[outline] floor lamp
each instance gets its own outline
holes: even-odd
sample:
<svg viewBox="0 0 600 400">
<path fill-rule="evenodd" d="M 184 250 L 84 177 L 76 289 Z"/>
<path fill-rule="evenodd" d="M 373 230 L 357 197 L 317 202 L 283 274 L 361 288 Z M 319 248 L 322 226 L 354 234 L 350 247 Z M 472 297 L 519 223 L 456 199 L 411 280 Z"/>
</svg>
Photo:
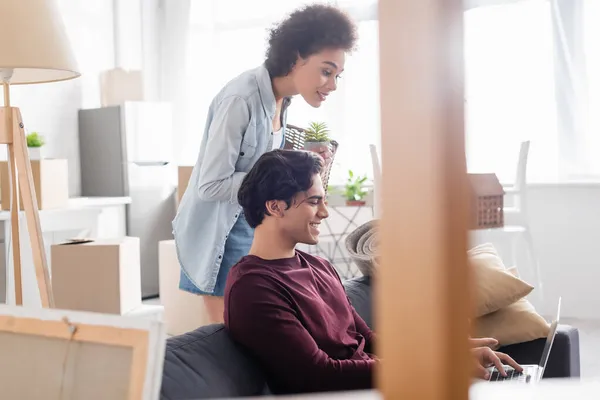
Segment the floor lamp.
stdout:
<svg viewBox="0 0 600 400">
<path fill-rule="evenodd" d="M 54 306 L 53 294 L 44 247 L 40 224 L 39 213 L 22 118 L 19 109 L 10 105 L 10 85 L 34 84 L 66 80 L 78 77 L 77 68 L 57 5 L 55 0 L 0 0 L 0 78 L 4 94 L 4 107 L 0 109 L 0 137 L 0 144 L 7 144 L 10 188 L 11 194 L 10 216 L 16 304 L 22 305 L 22 287 L 19 230 L 19 210 L 21 201 L 25 213 L 42 307 L 47 308 Z"/>
</svg>

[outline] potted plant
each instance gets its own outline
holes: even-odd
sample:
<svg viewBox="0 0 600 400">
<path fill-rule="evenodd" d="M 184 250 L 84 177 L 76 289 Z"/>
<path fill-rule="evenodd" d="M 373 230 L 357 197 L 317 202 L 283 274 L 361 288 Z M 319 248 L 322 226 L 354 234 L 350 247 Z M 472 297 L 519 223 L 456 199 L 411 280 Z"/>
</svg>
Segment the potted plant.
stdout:
<svg viewBox="0 0 600 400">
<path fill-rule="evenodd" d="M 304 150 L 315 151 L 320 148 L 325 147 L 329 147 L 331 139 L 329 135 L 330 131 L 329 130 L 324 122 L 312 122 L 309 127 L 309 128 L 305 130 L 304 145 Z"/>
<path fill-rule="evenodd" d="M 348 170 L 348 178 L 345 186 L 345 190 L 346 206 L 363 206 L 367 203 L 364 199 L 367 194 L 367 191 L 364 187 L 364 185 L 367 180 L 367 176 L 355 176 L 352 170 Z"/>
<path fill-rule="evenodd" d="M 43 137 L 37 132 L 32 132 L 26 136 L 28 150 L 29 152 L 29 156 L 31 160 L 38 160 L 42 159 L 42 154 L 41 149 L 45 142 Z"/>
</svg>

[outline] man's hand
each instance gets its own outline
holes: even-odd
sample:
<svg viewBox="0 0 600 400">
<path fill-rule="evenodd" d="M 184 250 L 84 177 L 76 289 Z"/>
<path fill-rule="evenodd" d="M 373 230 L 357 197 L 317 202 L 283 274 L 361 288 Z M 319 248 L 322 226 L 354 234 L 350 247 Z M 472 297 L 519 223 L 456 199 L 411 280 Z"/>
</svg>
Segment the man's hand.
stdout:
<svg viewBox="0 0 600 400">
<path fill-rule="evenodd" d="M 506 376 L 506 373 L 503 367 L 503 364 L 509 365 L 519 372 L 523 372 L 523 368 L 507 354 L 492 351 L 489 347 L 479 347 L 470 350 L 474 359 L 474 373 L 476 377 L 487 380 L 491 376 L 486 368 L 494 365 L 502 376 Z"/>
<path fill-rule="evenodd" d="M 494 347 L 498 345 L 498 341 L 496 339 L 490 338 L 469 338 L 469 344 L 471 348 L 482 347 L 490 347 L 490 348 Z"/>
</svg>

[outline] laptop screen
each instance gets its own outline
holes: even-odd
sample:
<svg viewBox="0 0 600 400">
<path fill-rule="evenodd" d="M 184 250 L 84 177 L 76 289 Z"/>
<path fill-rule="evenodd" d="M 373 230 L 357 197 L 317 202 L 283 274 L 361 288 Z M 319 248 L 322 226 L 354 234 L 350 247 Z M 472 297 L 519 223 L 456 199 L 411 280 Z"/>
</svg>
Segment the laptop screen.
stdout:
<svg viewBox="0 0 600 400">
<path fill-rule="evenodd" d="M 557 314 L 555 319 L 552 323 L 550 329 L 542 354 L 539 365 L 543 369 L 541 370 L 545 369 L 554 340 L 556 332 L 560 317 L 561 302 L 561 298 L 559 298 L 558 305 Z"/>
</svg>

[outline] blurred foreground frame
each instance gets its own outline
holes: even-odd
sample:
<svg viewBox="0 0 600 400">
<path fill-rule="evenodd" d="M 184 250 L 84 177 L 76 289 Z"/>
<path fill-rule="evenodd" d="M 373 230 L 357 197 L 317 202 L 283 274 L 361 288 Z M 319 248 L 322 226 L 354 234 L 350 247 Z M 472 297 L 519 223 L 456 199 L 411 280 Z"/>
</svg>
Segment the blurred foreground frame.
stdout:
<svg viewBox="0 0 600 400">
<path fill-rule="evenodd" d="M 456 400 L 467 399 L 470 385 L 471 362 L 468 347 L 470 307 L 470 287 L 467 266 L 469 191 L 466 169 L 464 130 L 463 0 L 423 0 L 415 1 L 379 0 L 380 78 L 382 145 L 382 172 L 381 265 L 375 278 L 375 314 L 378 337 L 377 352 L 383 361 L 377 372 L 377 385 L 384 399 Z"/>
</svg>

